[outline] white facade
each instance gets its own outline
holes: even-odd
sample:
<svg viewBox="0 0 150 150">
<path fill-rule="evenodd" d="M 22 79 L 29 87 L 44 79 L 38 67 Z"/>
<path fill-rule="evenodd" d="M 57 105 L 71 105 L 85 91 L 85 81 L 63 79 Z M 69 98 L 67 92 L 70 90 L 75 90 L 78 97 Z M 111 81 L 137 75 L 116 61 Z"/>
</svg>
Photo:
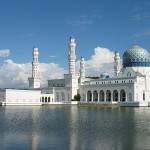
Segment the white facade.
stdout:
<svg viewBox="0 0 150 150">
<path fill-rule="evenodd" d="M 69 63 L 69 70 L 68 74 L 64 74 L 64 79 L 52 79 L 48 80 L 48 87 L 40 88 L 40 79 L 38 75 L 38 48 L 33 48 L 32 76 L 29 80 L 29 86 L 30 90 L 0 89 L 0 103 L 7 105 L 31 105 L 54 104 L 72 104 L 71 101 L 75 95 L 80 94 L 81 98 L 79 103 L 85 103 L 108 104 L 119 104 L 122 106 L 148 106 L 150 103 L 150 55 L 148 51 L 136 45 L 124 52 L 123 57 L 123 64 L 122 69 L 120 63 L 120 57 L 118 52 L 115 52 L 114 61 L 114 77 L 110 77 L 106 72 L 101 74 L 99 79 L 85 78 L 85 68 L 84 66 L 85 62 L 83 57 L 81 57 L 80 64 L 80 76 L 76 75 L 75 66 L 75 62 L 76 58 L 75 49 L 76 45 L 74 40 L 76 39 L 70 38 L 69 43 L 69 53 L 68 57 Z"/>
<path fill-rule="evenodd" d="M 6 90 L 1 90 L 0 93 L 1 98 L 0 101 L 3 102 L 3 105 L 41 105 L 40 99 L 41 93 L 41 91 L 29 90 L 25 90 L 9 89 L 4 89 Z M 5 95 L 5 97 L 1 96 L 4 95 Z M 4 97 L 4 101 L 3 99 Z"/>
</svg>

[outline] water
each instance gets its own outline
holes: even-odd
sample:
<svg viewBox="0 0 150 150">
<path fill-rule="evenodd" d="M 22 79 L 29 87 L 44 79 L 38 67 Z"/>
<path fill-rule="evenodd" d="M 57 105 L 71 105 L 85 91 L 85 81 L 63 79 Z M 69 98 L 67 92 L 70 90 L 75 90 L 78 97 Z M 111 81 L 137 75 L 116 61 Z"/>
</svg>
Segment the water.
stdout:
<svg viewBox="0 0 150 150">
<path fill-rule="evenodd" d="M 36 106 L 32 107 L 22 106 L 15 106 L 11 107 L 0 107 L 0 150 L 43 150 L 47 149 L 52 150 L 114 150 L 150 150 L 150 108 L 146 107 L 137 108 L 133 108 L 125 107 L 127 108 L 111 107 L 98 107 L 92 106 L 88 107 L 82 106 Z"/>
</svg>

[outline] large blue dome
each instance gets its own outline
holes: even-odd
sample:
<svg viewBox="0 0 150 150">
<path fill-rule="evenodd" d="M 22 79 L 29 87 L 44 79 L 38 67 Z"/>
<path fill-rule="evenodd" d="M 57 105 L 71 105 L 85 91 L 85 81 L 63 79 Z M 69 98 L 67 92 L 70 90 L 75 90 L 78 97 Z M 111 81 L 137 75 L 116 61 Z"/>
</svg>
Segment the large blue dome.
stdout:
<svg viewBox="0 0 150 150">
<path fill-rule="evenodd" d="M 140 47 L 140 46 L 135 45 L 135 46 L 132 47 L 124 52 L 123 57 L 123 65 L 124 69 L 126 67 L 137 67 L 141 66 L 150 67 L 150 56 L 149 52 L 145 49 Z"/>
</svg>

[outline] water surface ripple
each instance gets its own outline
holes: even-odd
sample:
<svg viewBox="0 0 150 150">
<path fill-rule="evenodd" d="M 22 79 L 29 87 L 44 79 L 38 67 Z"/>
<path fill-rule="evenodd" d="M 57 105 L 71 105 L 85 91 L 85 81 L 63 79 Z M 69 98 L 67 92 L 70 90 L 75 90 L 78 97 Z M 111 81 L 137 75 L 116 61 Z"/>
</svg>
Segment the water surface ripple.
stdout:
<svg viewBox="0 0 150 150">
<path fill-rule="evenodd" d="M 150 150 L 150 108 L 148 107 L 135 108 L 127 107 L 124 108 L 116 107 L 76 106 L 36 106 L 32 107 L 26 106 L 15 106 L 11 107 L 0 107 L 0 149 L 5 150 L 43 150 L 47 149 L 52 150 L 114 150 Z"/>
</svg>

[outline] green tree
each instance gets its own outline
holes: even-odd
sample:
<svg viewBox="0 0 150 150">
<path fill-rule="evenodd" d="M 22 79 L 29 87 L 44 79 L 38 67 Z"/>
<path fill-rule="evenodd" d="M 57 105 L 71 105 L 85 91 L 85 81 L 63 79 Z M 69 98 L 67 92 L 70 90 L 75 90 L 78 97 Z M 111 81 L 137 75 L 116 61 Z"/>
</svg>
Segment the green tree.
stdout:
<svg viewBox="0 0 150 150">
<path fill-rule="evenodd" d="M 78 94 L 74 96 L 74 101 L 80 101 L 81 96 L 79 95 L 81 94 Z"/>
</svg>

